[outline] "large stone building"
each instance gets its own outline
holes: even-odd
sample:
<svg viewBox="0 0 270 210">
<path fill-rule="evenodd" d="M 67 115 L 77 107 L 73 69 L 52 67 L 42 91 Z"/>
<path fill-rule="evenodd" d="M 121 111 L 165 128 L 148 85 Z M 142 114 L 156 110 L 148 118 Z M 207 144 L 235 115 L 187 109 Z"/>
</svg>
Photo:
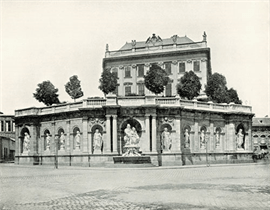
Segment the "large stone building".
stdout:
<svg viewBox="0 0 270 210">
<path fill-rule="evenodd" d="M 206 83 L 208 75 L 211 74 L 210 50 L 206 45 L 206 35 L 204 34 L 202 42 L 193 42 L 189 38 L 174 36 L 169 39 L 162 40 L 159 36 L 154 35 L 144 42 L 133 41 L 124 45 L 119 51 L 112 51 L 106 50 L 106 56 L 103 60 L 103 68 L 117 72 L 119 86 L 116 94 L 110 94 L 105 98 L 93 99 L 89 98 L 79 102 L 39 108 L 28 108 L 15 111 L 16 133 L 16 164 L 53 164 L 57 155 L 60 164 L 89 166 L 107 164 L 113 164 L 113 156 L 119 156 L 126 152 L 127 133 L 133 133 L 142 155 L 147 155 L 151 157 L 151 162 L 156 165 L 172 165 L 197 164 L 205 163 L 207 159 L 213 163 L 243 162 L 251 160 L 253 146 L 251 130 L 253 113 L 250 106 L 245 106 L 234 104 L 218 104 L 185 100 L 181 99 L 177 96 L 175 87 L 178 81 L 185 71 L 193 70 L 201 79 L 202 84 Z M 143 76 L 153 63 L 159 63 L 170 75 L 171 83 L 166 87 L 165 95 L 171 97 L 157 96 L 144 89 Z M 132 93 L 138 96 L 126 96 Z"/>
<path fill-rule="evenodd" d="M 107 47 L 105 57 L 103 60 L 103 69 L 109 69 L 118 75 L 118 87 L 115 92 L 118 96 L 126 96 L 132 94 L 143 95 L 151 93 L 144 87 L 144 79 L 143 77 L 149 69 L 152 63 L 159 64 L 169 75 L 170 80 L 164 91 L 163 95 L 168 96 L 173 96 L 177 95 L 176 86 L 180 79 L 184 74 L 185 72 L 193 70 L 200 79 L 203 89 L 211 72 L 210 50 L 207 46 L 206 34 L 204 32 L 203 37 L 203 41 L 195 42 L 190 39 L 186 36 L 182 37 L 175 35 L 170 38 L 162 39 L 154 34 L 146 40 L 138 42 L 134 40 L 130 43 L 126 43 L 119 51 L 109 51 L 107 44 Z M 202 90 L 200 95 L 204 95 Z"/>
<path fill-rule="evenodd" d="M 10 160 L 14 160 L 15 156 L 15 130 L 14 115 L 5 115 L 1 113 L 0 114 L 0 162 L 3 161 Z"/>
<path fill-rule="evenodd" d="M 263 150 L 268 150 L 270 147 L 270 118 L 268 117 L 260 118 L 254 117 L 256 118 L 253 118 L 252 130 L 253 134 L 253 140 L 254 148 L 259 148 L 260 150 L 265 149 Z"/>
</svg>

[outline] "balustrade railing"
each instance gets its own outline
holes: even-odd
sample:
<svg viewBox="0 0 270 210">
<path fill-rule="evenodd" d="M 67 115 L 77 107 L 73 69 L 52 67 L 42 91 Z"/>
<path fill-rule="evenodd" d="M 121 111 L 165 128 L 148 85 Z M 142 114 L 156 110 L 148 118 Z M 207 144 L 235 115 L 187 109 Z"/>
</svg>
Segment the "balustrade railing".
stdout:
<svg viewBox="0 0 270 210">
<path fill-rule="evenodd" d="M 168 106 L 174 105 L 175 106 L 180 106 L 185 108 L 198 109 L 204 109 L 220 111 L 237 112 L 241 112 L 252 113 L 252 109 L 251 106 L 240 105 L 231 103 L 232 104 L 220 104 L 209 102 L 201 102 L 194 100 L 184 100 L 177 97 L 167 97 L 145 96 L 132 96 L 128 97 L 110 97 L 110 103 L 108 103 L 107 99 L 100 98 L 98 99 L 86 99 L 80 102 L 61 104 L 47 107 L 37 108 L 34 107 L 25 109 L 17 110 L 15 112 L 15 116 L 38 115 L 42 115 L 54 113 L 64 112 L 72 110 L 72 111 L 77 110 L 81 108 L 101 107 L 106 105 L 108 106 L 112 105 L 129 106 L 137 106 L 153 104 L 153 105 Z"/>
</svg>

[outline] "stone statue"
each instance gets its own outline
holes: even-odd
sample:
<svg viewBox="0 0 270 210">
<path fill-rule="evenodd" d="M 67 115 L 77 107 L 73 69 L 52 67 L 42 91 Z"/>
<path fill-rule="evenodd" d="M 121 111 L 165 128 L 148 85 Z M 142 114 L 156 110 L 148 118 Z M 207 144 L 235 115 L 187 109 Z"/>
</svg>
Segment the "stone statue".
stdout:
<svg viewBox="0 0 270 210">
<path fill-rule="evenodd" d="M 185 136 L 185 148 L 189 148 L 190 140 L 189 130 L 187 129 L 185 129 L 184 138 Z"/>
<path fill-rule="evenodd" d="M 164 130 L 161 135 L 161 147 L 162 147 L 161 149 L 166 151 L 170 151 L 171 150 L 172 142 L 171 135 L 169 131 L 168 132 L 168 128 L 165 127 Z"/>
<path fill-rule="evenodd" d="M 125 145 L 130 145 L 131 143 L 132 130 L 130 124 L 127 124 L 127 126 L 124 131 L 125 135 L 124 137 Z"/>
<path fill-rule="evenodd" d="M 97 152 L 95 153 L 99 152 L 100 154 L 102 145 L 103 144 L 102 135 L 99 131 L 99 129 L 96 129 L 94 135 L 93 139 L 94 141 L 94 153 Z"/>
<path fill-rule="evenodd" d="M 221 131 L 217 130 L 215 135 L 216 141 L 216 147 L 219 147 L 220 143 L 220 132 Z"/>
<path fill-rule="evenodd" d="M 133 145 L 137 145 L 138 144 L 140 140 L 139 141 L 139 136 L 138 135 L 135 127 L 132 127 L 130 139 L 130 144 Z"/>
<path fill-rule="evenodd" d="M 79 150 L 80 146 L 80 140 L 81 136 L 80 138 L 80 133 L 78 130 L 76 133 L 75 140 L 76 144 L 76 148 L 78 148 Z"/>
<path fill-rule="evenodd" d="M 60 141 L 61 147 L 60 145 L 60 150 L 64 150 L 65 148 L 65 137 L 63 132 L 62 131 L 60 137 Z"/>
<path fill-rule="evenodd" d="M 203 129 L 202 128 L 200 138 L 200 142 L 201 148 L 205 148 L 205 130 Z"/>
<path fill-rule="evenodd" d="M 50 142 L 51 138 L 49 134 L 50 133 L 46 133 L 46 150 L 49 150 L 50 148 Z"/>
<path fill-rule="evenodd" d="M 26 132 L 23 134 L 25 135 L 24 138 L 24 142 L 23 146 L 24 144 L 23 151 L 27 151 L 25 152 L 29 151 L 30 145 L 30 137 L 28 133 Z"/>
<path fill-rule="evenodd" d="M 236 136 L 237 148 L 239 150 L 243 150 L 244 149 L 243 146 L 244 140 L 244 136 L 242 132 L 242 128 L 241 130 L 240 128 Z"/>
</svg>

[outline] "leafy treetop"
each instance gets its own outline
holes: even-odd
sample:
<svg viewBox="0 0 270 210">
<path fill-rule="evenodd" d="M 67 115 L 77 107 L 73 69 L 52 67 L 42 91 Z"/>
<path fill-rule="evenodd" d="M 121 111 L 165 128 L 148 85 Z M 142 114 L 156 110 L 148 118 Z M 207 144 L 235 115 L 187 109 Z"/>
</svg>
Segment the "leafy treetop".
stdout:
<svg viewBox="0 0 270 210">
<path fill-rule="evenodd" d="M 99 89 L 106 95 L 111 92 L 112 92 L 116 89 L 117 85 L 117 75 L 115 73 L 111 73 L 109 69 L 104 69 L 101 75 L 101 78 L 99 80 L 100 84 Z"/>
<path fill-rule="evenodd" d="M 159 66 L 155 64 L 153 64 L 150 68 L 150 69 L 146 74 L 144 77 L 145 83 L 146 88 L 152 92 L 156 94 L 158 94 L 164 91 L 164 85 L 165 87 L 168 83 L 169 79 L 168 75 L 164 69 L 163 69 Z"/>
<path fill-rule="evenodd" d="M 73 100 L 74 98 L 74 102 L 77 98 L 79 98 L 83 96 L 83 92 L 81 88 L 80 81 L 81 80 L 79 80 L 77 75 L 75 75 L 69 78 L 69 82 L 66 83 L 65 88 L 66 92 L 70 95 Z"/>
<path fill-rule="evenodd" d="M 190 71 L 185 73 L 183 77 L 181 77 L 180 81 L 177 85 L 177 91 L 180 96 L 189 100 L 191 100 L 196 97 L 199 96 L 201 88 L 201 85 L 199 77 L 192 71 Z"/>
<path fill-rule="evenodd" d="M 57 104 L 61 102 L 59 101 L 58 97 L 59 95 L 57 94 L 58 90 L 59 89 L 55 88 L 53 84 L 48 80 L 49 81 L 43 81 L 42 83 L 38 84 L 38 88 L 36 88 L 36 92 L 34 93 L 33 94 L 34 98 L 40 102 L 42 102 L 47 106 L 49 106 L 53 104 Z"/>
</svg>

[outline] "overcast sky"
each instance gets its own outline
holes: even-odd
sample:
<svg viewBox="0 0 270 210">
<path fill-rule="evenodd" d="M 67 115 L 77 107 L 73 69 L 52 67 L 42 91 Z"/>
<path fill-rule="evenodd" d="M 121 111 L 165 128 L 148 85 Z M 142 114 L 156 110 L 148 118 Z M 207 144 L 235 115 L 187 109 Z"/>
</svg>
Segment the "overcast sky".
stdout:
<svg viewBox="0 0 270 210">
<path fill-rule="evenodd" d="M 208 45 L 211 49 L 212 71 L 223 74 L 227 78 L 228 88 L 232 87 L 237 90 L 240 98 L 245 104 L 252 105 L 254 113 L 258 116 L 270 115 L 269 30 L 269 1 L 149 1 L 23 1 L 1 0 L 1 51 L 0 110 L 6 114 L 14 114 L 14 110 L 35 106 L 44 106 L 33 98 L 33 93 L 41 81 L 50 80 L 59 89 L 60 101 L 72 101 L 64 87 L 71 75 L 78 75 L 84 92 L 84 98 L 95 96 L 104 96 L 98 88 L 102 67 L 102 58 L 104 58 L 106 42 L 111 50 L 119 50 L 128 40 L 145 41 L 153 32 L 163 38 L 168 38 L 176 34 L 180 36 L 187 36 L 194 41 L 201 41 L 203 32 L 207 33 Z"/>
</svg>

